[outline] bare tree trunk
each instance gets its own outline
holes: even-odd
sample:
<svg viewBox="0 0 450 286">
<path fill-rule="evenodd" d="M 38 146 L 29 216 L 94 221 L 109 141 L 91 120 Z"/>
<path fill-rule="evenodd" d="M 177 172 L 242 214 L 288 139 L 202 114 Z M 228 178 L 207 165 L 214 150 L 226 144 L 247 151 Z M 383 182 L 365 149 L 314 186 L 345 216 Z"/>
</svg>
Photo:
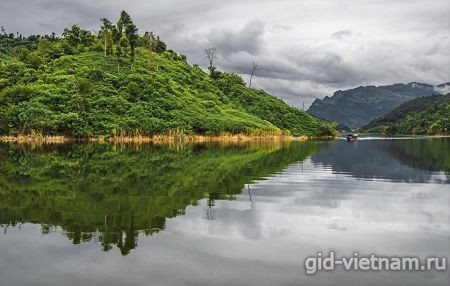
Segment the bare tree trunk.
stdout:
<svg viewBox="0 0 450 286">
<path fill-rule="evenodd" d="M 104 51 L 104 55 L 106 58 L 107 54 L 106 52 L 107 48 L 107 36 L 105 31 L 105 38 Z"/>
<path fill-rule="evenodd" d="M 258 67 L 253 60 L 252 72 L 251 70 L 251 75 L 249 83 L 249 88 L 251 88 L 252 83 L 252 79 L 255 71 L 256 71 Z"/>
</svg>

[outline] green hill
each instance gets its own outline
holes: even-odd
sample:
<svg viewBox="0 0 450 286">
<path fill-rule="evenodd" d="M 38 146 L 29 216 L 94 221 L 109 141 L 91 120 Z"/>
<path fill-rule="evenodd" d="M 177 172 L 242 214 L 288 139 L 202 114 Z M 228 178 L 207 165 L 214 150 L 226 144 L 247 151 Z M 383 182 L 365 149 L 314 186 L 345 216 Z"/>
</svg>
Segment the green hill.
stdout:
<svg viewBox="0 0 450 286">
<path fill-rule="evenodd" d="M 444 102 L 435 104 L 426 110 L 422 112 L 408 116 L 403 120 L 393 125 L 389 126 L 386 130 L 386 134 L 411 135 L 450 135 L 450 103 L 449 94 L 447 94 L 447 100 Z"/>
<path fill-rule="evenodd" d="M 212 135 L 233 134 L 279 134 L 284 133 L 311 136 L 333 135 L 335 131 L 333 126 L 292 107 L 262 91 L 248 88 L 239 76 L 218 71 L 213 67 L 208 74 L 197 66 L 188 64 L 185 56 L 166 49 L 165 43 L 151 33 L 137 35 L 137 29 L 128 14 L 123 11 L 116 25 L 105 19 L 99 33 L 93 34 L 74 25 L 71 29 L 65 29 L 62 39 L 51 36 L 16 37 L 12 35 L 2 35 L 0 41 L 0 135 L 34 134 L 75 136 L 79 137 L 121 135 L 125 136 L 167 134 L 171 133 Z"/>
<path fill-rule="evenodd" d="M 389 113 L 374 120 L 369 123 L 361 128 L 360 131 L 368 133 L 381 133 L 385 132 L 388 126 L 395 124 L 401 121 L 410 115 L 425 111 L 433 105 L 439 103 L 447 102 L 450 98 L 450 94 L 445 95 L 436 95 L 421 97 L 407 102 L 401 105 Z"/>
</svg>

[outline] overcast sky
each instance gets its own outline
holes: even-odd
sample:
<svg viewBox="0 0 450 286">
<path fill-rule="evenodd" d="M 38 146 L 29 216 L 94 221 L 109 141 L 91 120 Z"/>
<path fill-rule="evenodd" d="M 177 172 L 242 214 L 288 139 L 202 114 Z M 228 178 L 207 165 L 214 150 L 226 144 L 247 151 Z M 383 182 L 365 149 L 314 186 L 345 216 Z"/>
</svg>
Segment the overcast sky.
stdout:
<svg viewBox="0 0 450 286">
<path fill-rule="evenodd" d="M 138 0 L 134 1 L 88 0 L 0 0 L 0 25 L 5 26 L 8 32 L 20 32 L 24 34 L 42 34 L 54 32 L 61 34 L 63 28 L 76 23 L 92 31 L 98 30 L 100 17 L 107 17 L 116 22 L 121 10 L 127 10 L 136 23 L 140 32 L 153 31 L 164 39 L 173 50 L 187 55 L 189 61 L 205 67 L 207 63 L 203 51 L 207 47 L 214 46 L 219 51 L 217 65 L 223 70 L 240 74 L 248 81 L 253 60 L 260 66 L 254 79 L 254 86 L 283 98 L 290 104 L 301 106 L 304 100 L 306 107 L 316 98 L 321 98 L 338 90 L 364 85 L 376 85 L 415 81 L 436 84 L 450 81 L 450 0 L 244 0 L 188 0 Z"/>
</svg>

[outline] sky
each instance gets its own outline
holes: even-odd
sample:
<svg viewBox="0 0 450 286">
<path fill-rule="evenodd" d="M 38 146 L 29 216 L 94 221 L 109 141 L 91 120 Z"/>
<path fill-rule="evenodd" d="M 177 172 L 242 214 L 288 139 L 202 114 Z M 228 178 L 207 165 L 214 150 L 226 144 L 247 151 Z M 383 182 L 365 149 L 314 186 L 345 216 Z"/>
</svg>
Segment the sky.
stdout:
<svg viewBox="0 0 450 286">
<path fill-rule="evenodd" d="M 152 31 L 165 41 L 169 48 L 186 55 L 190 63 L 206 67 L 207 61 L 204 52 L 205 48 L 216 47 L 218 54 L 216 65 L 222 70 L 239 74 L 248 82 L 253 62 L 258 65 L 252 84 L 256 88 L 260 88 L 298 107 L 308 107 L 314 99 L 332 95 L 334 91 L 365 85 L 380 85 L 398 83 L 418 82 L 437 84 L 450 82 L 450 0 L 240 0 L 217 1 L 213 0 L 138 0 L 132 1 L 94 0 L 0 0 L 0 24 L 9 32 L 19 32 L 25 35 L 51 33 L 62 34 L 63 28 L 76 24 L 92 31 L 98 31 L 102 16 L 117 21 L 121 10 L 126 10 L 133 18 L 141 33 Z"/>
</svg>

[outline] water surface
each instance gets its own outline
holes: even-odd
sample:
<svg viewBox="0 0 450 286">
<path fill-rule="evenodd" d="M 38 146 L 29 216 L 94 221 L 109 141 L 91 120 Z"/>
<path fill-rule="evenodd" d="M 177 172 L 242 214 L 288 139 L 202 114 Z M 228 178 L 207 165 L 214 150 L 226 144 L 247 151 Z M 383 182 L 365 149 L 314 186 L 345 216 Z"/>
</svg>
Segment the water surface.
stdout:
<svg viewBox="0 0 450 286">
<path fill-rule="evenodd" d="M 346 272 L 342 270 L 306 275 L 303 263 L 306 257 L 333 250 L 340 256 L 351 256 L 355 250 L 363 254 L 449 257 L 450 248 L 450 180 L 450 142 L 448 138 L 374 140 L 351 142 L 341 140 L 318 142 L 276 142 L 232 144 L 142 145 L 76 144 L 38 146 L 7 144 L 0 145 L 0 275 L 2 285 L 365 285 L 449 285 L 449 272 Z"/>
</svg>

